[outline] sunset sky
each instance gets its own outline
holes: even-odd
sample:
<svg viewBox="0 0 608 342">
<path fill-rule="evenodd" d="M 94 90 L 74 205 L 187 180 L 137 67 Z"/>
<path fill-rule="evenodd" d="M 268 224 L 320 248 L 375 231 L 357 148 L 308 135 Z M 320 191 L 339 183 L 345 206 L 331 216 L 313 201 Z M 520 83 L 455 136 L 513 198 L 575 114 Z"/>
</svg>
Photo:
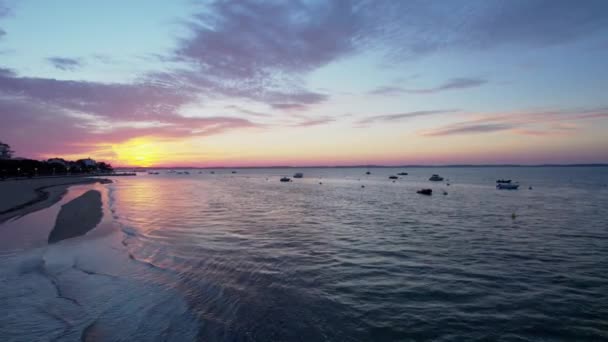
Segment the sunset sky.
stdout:
<svg viewBox="0 0 608 342">
<path fill-rule="evenodd" d="M 351 1 L 147 1 L 86 1 L 0 0 L 0 141 L 10 144 L 18 156 L 40 159 L 59 156 L 69 158 L 90 157 L 124 166 L 347 165 L 351 164 L 578 163 L 608 162 L 608 0 Z"/>
</svg>

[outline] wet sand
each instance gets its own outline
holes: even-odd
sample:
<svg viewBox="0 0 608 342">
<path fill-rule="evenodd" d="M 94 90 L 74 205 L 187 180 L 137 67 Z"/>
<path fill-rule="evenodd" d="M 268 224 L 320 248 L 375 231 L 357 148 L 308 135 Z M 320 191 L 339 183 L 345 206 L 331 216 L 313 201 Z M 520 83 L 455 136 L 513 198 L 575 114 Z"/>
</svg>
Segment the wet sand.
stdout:
<svg viewBox="0 0 608 342">
<path fill-rule="evenodd" d="M 48 238 L 48 242 L 52 243 L 86 234 L 89 231 L 97 226 L 103 217 L 101 192 L 94 190 L 89 190 L 88 192 L 62 206 L 56 220 L 55 225 Z"/>
<path fill-rule="evenodd" d="M 0 223 L 15 217 L 23 216 L 30 213 L 50 206 L 59 201 L 66 192 L 69 186 L 79 184 L 106 183 L 111 181 L 107 179 L 95 178 L 73 177 L 55 177 L 51 178 L 45 178 L 21 180 L 0 181 Z"/>
</svg>

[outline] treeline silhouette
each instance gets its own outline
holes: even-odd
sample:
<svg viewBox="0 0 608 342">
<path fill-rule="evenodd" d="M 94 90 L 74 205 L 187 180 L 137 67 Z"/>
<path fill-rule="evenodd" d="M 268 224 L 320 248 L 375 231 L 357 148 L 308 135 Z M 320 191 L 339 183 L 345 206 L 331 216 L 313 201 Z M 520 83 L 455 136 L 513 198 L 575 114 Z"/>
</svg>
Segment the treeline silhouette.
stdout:
<svg viewBox="0 0 608 342">
<path fill-rule="evenodd" d="M 113 171 L 111 164 L 103 162 L 95 163 L 91 163 L 91 160 L 83 159 L 75 161 L 66 161 L 62 159 L 53 159 L 46 161 L 42 161 L 26 159 L 0 159 L 0 178 L 19 177 L 29 177 L 72 174 L 107 173 Z"/>
</svg>

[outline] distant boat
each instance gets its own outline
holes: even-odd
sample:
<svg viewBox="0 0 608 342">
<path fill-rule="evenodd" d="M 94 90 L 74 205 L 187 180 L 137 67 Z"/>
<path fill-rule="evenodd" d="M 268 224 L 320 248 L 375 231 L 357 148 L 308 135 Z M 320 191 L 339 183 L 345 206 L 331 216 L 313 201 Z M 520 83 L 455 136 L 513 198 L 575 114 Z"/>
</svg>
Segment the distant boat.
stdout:
<svg viewBox="0 0 608 342">
<path fill-rule="evenodd" d="M 443 181 L 444 179 L 444 178 L 436 174 L 433 174 L 429 179 L 429 181 Z"/>
<path fill-rule="evenodd" d="M 496 181 L 496 183 L 507 184 L 505 183 L 510 183 L 512 182 L 509 178 L 508 180 L 504 179 L 500 179 Z"/>
<path fill-rule="evenodd" d="M 369 171 L 368 171 L 364 174 L 369 175 L 372 173 Z"/>
<path fill-rule="evenodd" d="M 432 189 L 422 189 L 417 191 L 418 194 L 427 195 L 429 196 L 432 195 Z"/>
<path fill-rule="evenodd" d="M 396 175 L 404 176 L 409 174 L 406 172 L 401 172 Z"/>
<path fill-rule="evenodd" d="M 395 180 L 398 179 L 398 176 L 392 175 L 388 177 L 390 178 L 389 179 Z"/>
<path fill-rule="evenodd" d="M 238 172 L 236 171 L 232 171 L 232 174 L 236 174 Z"/>
<path fill-rule="evenodd" d="M 502 190 L 517 190 L 519 186 L 519 184 L 507 183 L 500 183 L 496 185 L 496 188 Z"/>
<path fill-rule="evenodd" d="M 183 174 L 189 175 L 190 173 L 188 171 L 184 171 Z"/>
<path fill-rule="evenodd" d="M 215 171 L 210 171 L 210 174 L 215 174 Z"/>
<path fill-rule="evenodd" d="M 303 173 L 295 173 L 293 177 L 296 178 L 303 178 Z"/>
<path fill-rule="evenodd" d="M 279 180 L 282 182 L 289 182 L 292 180 L 288 177 L 283 177 Z"/>
</svg>

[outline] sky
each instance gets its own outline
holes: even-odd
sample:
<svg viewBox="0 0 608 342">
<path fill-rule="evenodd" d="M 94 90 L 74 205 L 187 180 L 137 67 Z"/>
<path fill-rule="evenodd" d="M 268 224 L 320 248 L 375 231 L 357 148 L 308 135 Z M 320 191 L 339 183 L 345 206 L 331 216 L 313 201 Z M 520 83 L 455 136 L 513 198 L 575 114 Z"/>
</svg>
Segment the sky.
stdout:
<svg viewBox="0 0 608 342">
<path fill-rule="evenodd" d="M 608 163 L 608 0 L 490 0 L 434 1 L 420 0 L 252 1 L 134 0 L 130 1 L 30 0 L 0 0 L 0 141 L 10 144 L 17 156 L 41 159 L 60 157 L 71 159 L 89 157 L 121 166 L 243 166 L 382 165 Z"/>
</svg>

